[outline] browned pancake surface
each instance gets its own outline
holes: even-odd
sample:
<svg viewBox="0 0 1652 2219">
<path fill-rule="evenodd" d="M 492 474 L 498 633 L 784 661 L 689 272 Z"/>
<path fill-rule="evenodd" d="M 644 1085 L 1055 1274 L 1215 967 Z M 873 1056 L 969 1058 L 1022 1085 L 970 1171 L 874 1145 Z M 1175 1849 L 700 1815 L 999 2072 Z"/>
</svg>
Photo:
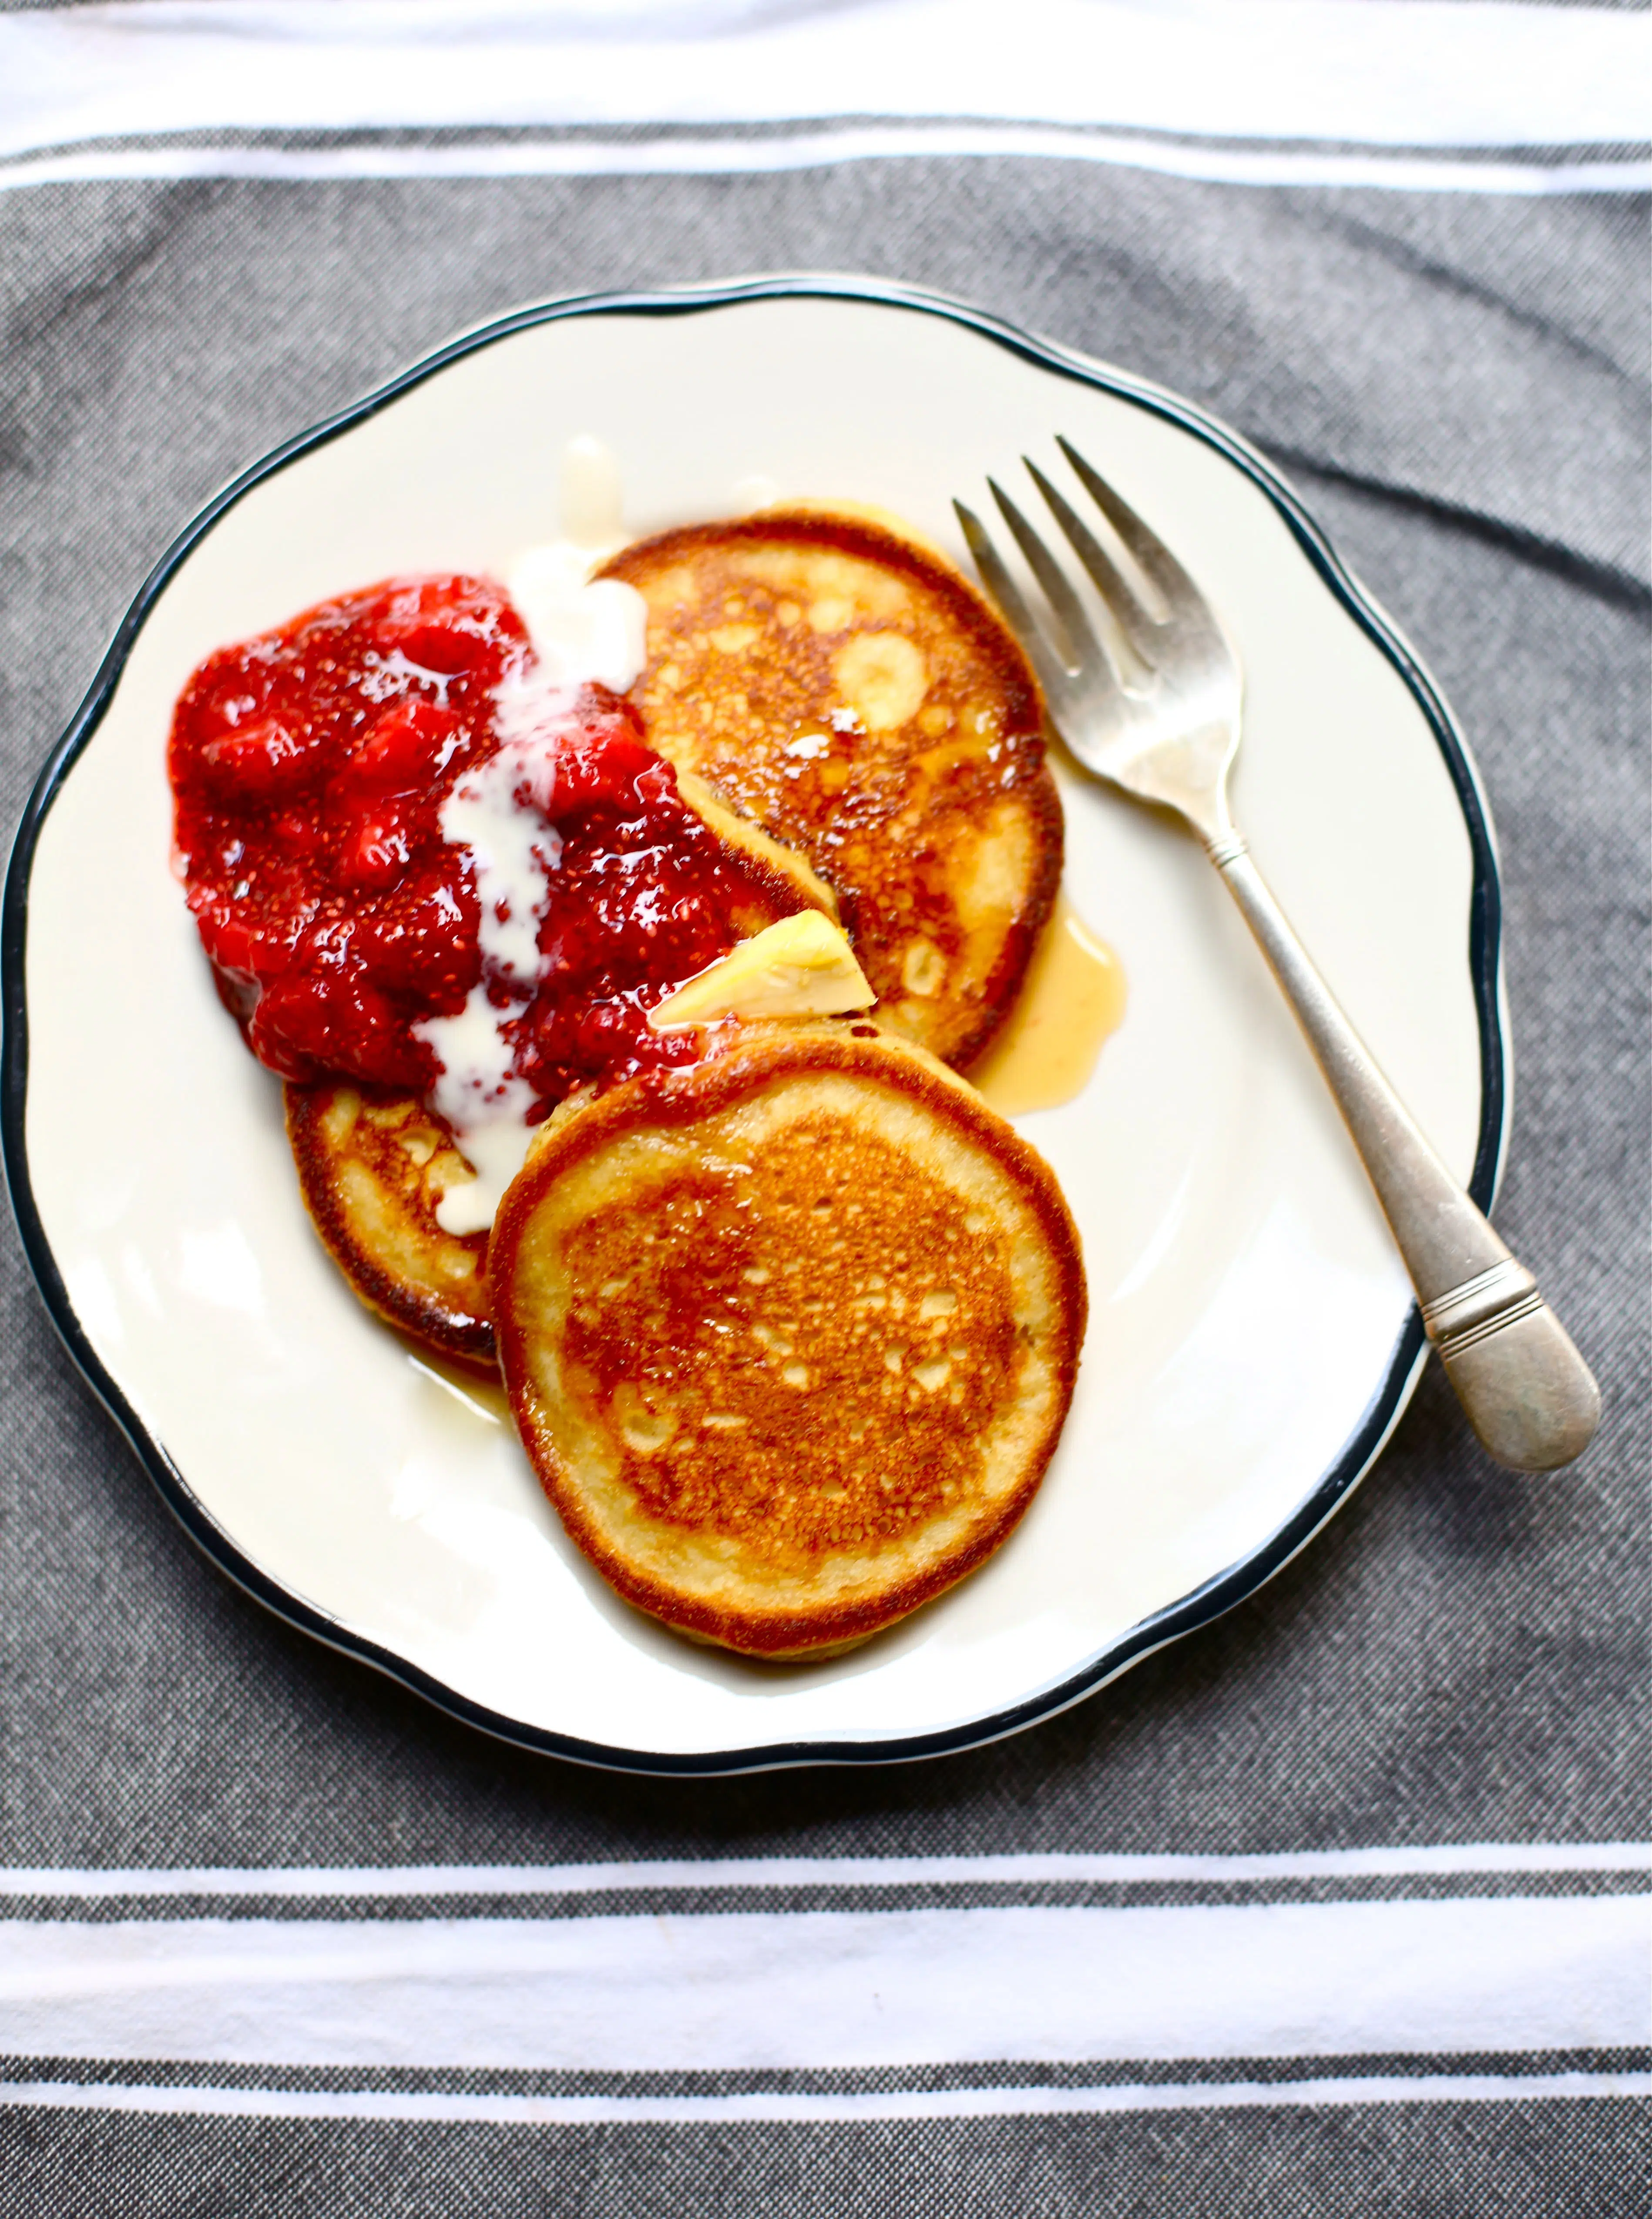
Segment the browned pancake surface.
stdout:
<svg viewBox="0 0 1652 2219">
<path fill-rule="evenodd" d="M 639 696 L 651 746 L 711 781 L 779 839 L 801 849 L 838 891 L 860 961 L 879 997 L 881 1021 L 961 1068 L 980 1054 L 1008 1013 L 1059 881 L 1060 805 L 1043 756 L 1039 693 L 1019 648 L 972 587 L 935 553 L 858 516 L 796 509 L 671 531 L 625 548 L 606 569 L 641 591 L 649 606 L 648 659 Z"/>
<path fill-rule="evenodd" d="M 525 1443 L 571 1535 L 627 1599 L 693 1635 L 762 1656 L 802 1655 L 865 1637 L 954 1583 L 1000 1544 L 1025 1509 L 1052 1451 L 1071 1389 L 1085 1303 L 1075 1232 L 1047 1165 L 958 1082 L 894 1043 L 837 1030 L 764 1029 L 712 1064 L 619 1087 L 550 1134 L 506 1201 L 491 1255 L 504 1369 Z"/>
<path fill-rule="evenodd" d="M 446 1187 L 469 1174 L 444 1125 L 411 1096 L 340 1081 L 284 1088 L 289 1135 L 305 1203 L 320 1237 L 358 1296 L 385 1320 L 445 1357 L 491 1368 L 494 1361 L 494 1339 L 485 1270 L 488 1236 L 450 1234 L 438 1223 L 434 1211 Z"/>
</svg>

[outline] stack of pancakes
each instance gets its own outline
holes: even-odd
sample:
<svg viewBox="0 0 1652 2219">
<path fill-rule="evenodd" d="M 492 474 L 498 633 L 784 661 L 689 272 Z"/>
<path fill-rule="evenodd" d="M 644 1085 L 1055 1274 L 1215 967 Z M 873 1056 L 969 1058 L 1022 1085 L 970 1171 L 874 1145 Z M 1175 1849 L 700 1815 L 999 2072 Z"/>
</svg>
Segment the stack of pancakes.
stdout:
<svg viewBox="0 0 1652 2219">
<path fill-rule="evenodd" d="M 607 566 L 648 604 L 648 662 L 637 692 L 650 745 L 676 765 L 682 793 L 737 852 L 790 873 L 788 895 L 839 917 L 878 1002 L 869 1021 L 727 1023 L 705 1035 L 703 1060 L 567 1103 L 545 1125 L 489 1236 L 445 1234 L 434 1210 L 454 1172 L 451 1137 L 419 1102 L 339 1084 L 288 1089 L 289 1134 L 310 1214 L 357 1293 L 390 1322 L 451 1361 L 501 1367 L 526 1450 L 574 1541 L 626 1599 L 692 1637 L 767 1657 L 818 1656 L 867 1637 L 971 1572 L 1007 1536 L 1036 1490 L 1070 1403 L 1086 1310 L 1078 1236 L 1049 1167 L 960 1078 L 1007 1020 L 1060 878 L 1060 806 L 1042 754 L 1040 700 L 1022 656 L 992 612 L 941 556 L 860 514 L 795 509 L 672 531 L 628 547 Z"/>
</svg>

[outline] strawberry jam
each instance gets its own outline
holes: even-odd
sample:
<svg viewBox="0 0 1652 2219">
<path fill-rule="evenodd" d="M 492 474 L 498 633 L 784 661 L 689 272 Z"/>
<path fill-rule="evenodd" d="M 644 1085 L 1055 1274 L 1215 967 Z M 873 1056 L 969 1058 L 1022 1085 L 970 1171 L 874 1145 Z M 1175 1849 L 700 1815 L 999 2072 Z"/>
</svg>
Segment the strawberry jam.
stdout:
<svg viewBox="0 0 1652 2219">
<path fill-rule="evenodd" d="M 598 686 L 534 691 L 537 669 L 521 623 L 500 587 L 473 576 L 398 579 L 320 605 L 276 631 L 216 652 L 195 672 L 176 706 L 170 747 L 177 863 L 220 996 L 265 1066 L 301 1083 L 330 1073 L 428 1093 L 444 1066 L 420 1029 L 460 1014 L 480 989 L 541 1114 L 576 1085 L 693 1057 L 692 1035 L 652 1034 L 646 1010 L 751 929 L 801 905 L 795 892 L 720 841 L 679 797 L 674 768 L 648 749 L 630 703 Z M 532 867 L 507 891 L 463 836 L 465 798 L 488 784 L 483 768 L 500 755 L 509 831 Z M 499 730 L 506 701 L 512 702 L 511 739 Z"/>
</svg>

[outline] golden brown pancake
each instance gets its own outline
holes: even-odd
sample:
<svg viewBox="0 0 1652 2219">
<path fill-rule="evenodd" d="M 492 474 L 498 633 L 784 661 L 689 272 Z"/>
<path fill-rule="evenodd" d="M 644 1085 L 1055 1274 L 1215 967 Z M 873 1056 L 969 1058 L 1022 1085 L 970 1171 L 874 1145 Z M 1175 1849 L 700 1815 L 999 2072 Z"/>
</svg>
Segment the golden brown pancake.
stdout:
<svg viewBox="0 0 1652 2219">
<path fill-rule="evenodd" d="M 1078 1239 L 1052 1172 L 1006 1122 L 933 1059 L 865 1025 L 744 1027 L 722 1054 L 689 1068 L 638 1077 L 553 1122 L 503 1203 L 488 1254 L 503 1371 L 524 1445 L 574 1541 L 628 1601 L 695 1638 L 770 1659 L 817 1656 L 866 1638 L 933 1598 L 983 1563 L 1023 1515 L 1049 1460 L 1071 1398 L 1086 1311 Z"/>
<path fill-rule="evenodd" d="M 707 780 L 808 860 L 837 888 L 857 956 L 880 998 L 879 1021 L 961 1069 L 981 1054 L 1009 1011 L 1034 945 L 1054 901 L 1061 866 L 1061 806 L 1044 759 L 1039 690 L 1017 644 L 979 595 L 936 551 L 857 513 L 800 507 L 669 531 L 625 548 L 605 569 L 641 591 L 649 607 L 648 660 L 638 694 L 650 745 Z"/>
<path fill-rule="evenodd" d="M 358 1296 L 384 1320 L 448 1358 L 492 1368 L 494 1341 L 485 1272 L 488 1234 L 455 1235 L 442 1229 L 434 1213 L 444 1190 L 464 1173 L 447 1127 L 411 1096 L 340 1080 L 284 1087 L 288 1130 L 304 1200 L 319 1234 Z"/>
<path fill-rule="evenodd" d="M 495 1350 L 485 1271 L 488 1236 L 450 1234 L 435 1215 L 444 1190 L 469 1171 L 446 1124 L 411 1094 L 326 1080 L 285 1088 L 288 1130 L 305 1203 L 320 1236 L 356 1292 L 381 1317 L 444 1357 L 493 1369 Z M 753 935 L 804 905 L 836 916 L 835 895 L 802 858 L 734 812 L 690 774 L 678 774 L 681 797 L 741 859 L 742 910 L 734 922 L 742 935 Z"/>
</svg>

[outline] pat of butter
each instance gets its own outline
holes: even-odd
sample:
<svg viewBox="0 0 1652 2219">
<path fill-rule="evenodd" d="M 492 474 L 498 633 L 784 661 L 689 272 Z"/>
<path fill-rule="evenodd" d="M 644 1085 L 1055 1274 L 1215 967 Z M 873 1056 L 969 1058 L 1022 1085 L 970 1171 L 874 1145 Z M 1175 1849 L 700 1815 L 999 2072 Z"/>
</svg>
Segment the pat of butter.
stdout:
<svg viewBox="0 0 1652 2219">
<path fill-rule="evenodd" d="M 726 1017 L 770 1018 L 837 1014 L 868 1007 L 876 998 L 839 927 L 818 911 L 806 910 L 783 919 L 738 945 L 693 978 L 649 1013 L 648 1024 L 657 1032 L 711 1023 Z"/>
</svg>

